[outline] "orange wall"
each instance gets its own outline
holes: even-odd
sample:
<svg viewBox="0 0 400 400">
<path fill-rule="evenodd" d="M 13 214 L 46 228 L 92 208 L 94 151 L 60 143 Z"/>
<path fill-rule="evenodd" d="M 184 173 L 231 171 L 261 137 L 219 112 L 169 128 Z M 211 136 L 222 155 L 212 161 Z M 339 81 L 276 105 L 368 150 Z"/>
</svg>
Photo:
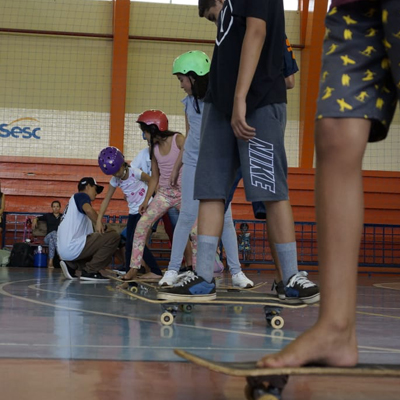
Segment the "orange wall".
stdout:
<svg viewBox="0 0 400 400">
<path fill-rule="evenodd" d="M 0 157 L 0 178 L 2 190 L 6 195 L 6 212 L 35 212 L 42 213 L 50 210 L 50 204 L 52 200 L 59 199 L 64 207 L 73 193 L 77 191 L 77 183 L 83 176 L 94 176 L 99 184 L 108 185 L 109 178 L 101 173 L 96 161 L 57 159 L 51 159 Z M 364 176 L 365 200 L 365 222 L 377 224 L 393 224 L 400 225 L 400 172 L 365 171 Z M 314 199 L 314 169 L 289 168 L 289 187 L 295 222 L 315 222 Z M 254 219 L 251 206 L 245 200 L 243 187 L 241 182 L 235 194 L 233 205 L 233 214 L 235 219 Z M 108 215 L 128 215 L 128 208 L 120 190 L 117 190 L 107 212 Z M 94 204 L 95 208 L 99 209 L 101 201 L 104 197 L 104 192 Z"/>
</svg>

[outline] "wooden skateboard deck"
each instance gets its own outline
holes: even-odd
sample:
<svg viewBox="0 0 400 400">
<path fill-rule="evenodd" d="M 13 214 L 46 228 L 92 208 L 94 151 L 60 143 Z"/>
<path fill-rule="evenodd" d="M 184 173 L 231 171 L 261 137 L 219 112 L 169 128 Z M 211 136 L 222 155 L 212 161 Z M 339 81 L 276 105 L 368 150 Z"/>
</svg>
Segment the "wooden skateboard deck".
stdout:
<svg viewBox="0 0 400 400">
<path fill-rule="evenodd" d="M 199 300 L 195 301 L 192 299 L 176 300 L 166 300 L 158 299 L 159 288 L 149 285 L 145 287 L 139 284 L 138 288 L 120 289 L 120 291 L 130 296 L 148 303 L 163 305 L 164 311 L 160 318 L 163 325 L 168 325 L 172 324 L 179 308 L 186 312 L 191 312 L 195 304 L 202 305 L 221 305 L 225 306 L 232 305 L 236 313 L 240 313 L 243 306 L 264 306 L 265 316 L 268 324 L 274 328 L 282 328 L 284 324 L 284 320 L 280 315 L 281 308 L 290 308 L 294 309 L 307 307 L 307 305 L 300 302 L 296 304 L 286 302 L 281 300 L 275 295 L 265 293 L 244 291 L 232 292 L 217 292 L 217 296 L 215 300 Z"/>
<path fill-rule="evenodd" d="M 125 280 L 120 278 L 120 277 L 113 275 L 108 275 L 106 276 L 112 280 L 122 283 L 140 283 L 146 285 L 150 285 L 154 286 L 158 283 L 161 278 L 161 277 L 158 279 L 140 279 L 140 277 L 135 279 L 129 280 Z"/>
<path fill-rule="evenodd" d="M 241 288 L 234 286 L 230 285 L 218 284 L 217 282 L 217 291 L 230 291 L 235 292 L 246 291 L 255 291 L 264 286 L 268 283 L 266 282 L 261 282 L 256 284 L 252 287 L 248 288 Z"/>
<path fill-rule="evenodd" d="M 313 366 L 277 368 L 260 368 L 256 366 L 256 361 L 248 362 L 216 362 L 179 349 L 174 349 L 175 354 L 197 365 L 208 369 L 212 371 L 232 376 L 243 377 L 247 378 L 247 385 L 245 389 L 245 393 L 248 400 L 277 400 L 281 398 L 281 394 L 288 380 L 291 375 L 303 376 L 318 375 L 343 376 L 366 376 L 389 377 L 400 377 L 400 365 L 390 364 L 360 364 L 354 367 L 335 367 Z"/>
</svg>

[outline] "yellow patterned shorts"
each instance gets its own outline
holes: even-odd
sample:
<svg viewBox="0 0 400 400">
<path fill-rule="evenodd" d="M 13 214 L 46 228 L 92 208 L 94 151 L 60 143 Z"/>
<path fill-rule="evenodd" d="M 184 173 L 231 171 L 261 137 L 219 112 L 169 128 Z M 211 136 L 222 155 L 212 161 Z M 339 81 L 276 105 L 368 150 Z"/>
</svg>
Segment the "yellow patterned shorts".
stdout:
<svg viewBox="0 0 400 400">
<path fill-rule="evenodd" d="M 372 120 L 372 124 L 369 141 L 374 142 L 383 140 L 386 136 L 395 111 L 397 102 L 400 97 L 400 0 L 364 0 L 329 10 L 326 20 L 326 35 L 323 48 L 323 59 L 317 111 L 317 119 L 326 118 L 364 118 Z"/>
</svg>

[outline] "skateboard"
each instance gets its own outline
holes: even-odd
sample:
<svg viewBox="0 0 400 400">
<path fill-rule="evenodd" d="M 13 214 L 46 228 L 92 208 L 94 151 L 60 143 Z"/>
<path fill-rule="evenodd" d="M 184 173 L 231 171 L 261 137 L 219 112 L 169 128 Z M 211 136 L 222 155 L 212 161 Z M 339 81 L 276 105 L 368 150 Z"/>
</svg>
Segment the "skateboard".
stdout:
<svg viewBox="0 0 400 400">
<path fill-rule="evenodd" d="M 219 291 L 238 292 L 244 291 L 247 292 L 255 291 L 265 285 L 266 285 L 267 282 L 261 282 L 256 284 L 252 287 L 248 288 L 240 288 L 235 286 L 229 285 L 219 285 L 217 281 L 217 292 Z"/>
<path fill-rule="evenodd" d="M 126 284 L 128 288 L 122 289 L 124 288 L 120 288 L 121 291 L 126 290 L 127 290 L 133 293 L 143 292 L 148 290 L 150 289 L 157 290 L 158 286 L 159 279 L 139 279 L 141 278 L 130 280 L 124 280 L 120 278 L 117 276 L 111 274 L 111 275 L 106 276 L 112 280 L 113 280 L 122 284 Z"/>
<path fill-rule="evenodd" d="M 180 349 L 174 349 L 175 354 L 199 366 L 204 367 L 212 371 L 238 377 L 245 377 L 247 382 L 245 389 L 245 393 L 247 400 L 281 400 L 281 394 L 291 375 L 315 376 L 318 375 L 341 376 L 355 376 L 400 377 L 400 365 L 390 364 L 360 364 L 354 367 L 327 367 L 314 365 L 292 368 L 293 367 L 279 368 L 258 368 L 255 361 L 249 362 L 217 362 L 203 358 Z"/>
<path fill-rule="evenodd" d="M 138 290 L 120 289 L 120 291 L 130 296 L 149 303 L 162 305 L 163 312 L 160 317 L 160 322 L 164 325 L 172 325 L 179 309 L 186 313 L 192 312 L 195 305 L 213 305 L 234 306 L 234 312 L 238 314 L 242 312 L 243 306 L 263 306 L 265 316 L 268 326 L 277 329 L 281 329 L 284 325 L 284 320 L 280 313 L 283 308 L 290 308 L 294 309 L 307 307 L 307 305 L 301 302 L 293 303 L 289 303 L 281 300 L 275 295 L 265 293 L 241 291 L 237 292 L 217 292 L 217 298 L 214 300 L 202 300 L 194 301 L 193 299 L 181 300 L 166 300 L 158 299 L 157 296 L 160 290 L 152 285 L 144 286 L 140 284 Z"/>
</svg>

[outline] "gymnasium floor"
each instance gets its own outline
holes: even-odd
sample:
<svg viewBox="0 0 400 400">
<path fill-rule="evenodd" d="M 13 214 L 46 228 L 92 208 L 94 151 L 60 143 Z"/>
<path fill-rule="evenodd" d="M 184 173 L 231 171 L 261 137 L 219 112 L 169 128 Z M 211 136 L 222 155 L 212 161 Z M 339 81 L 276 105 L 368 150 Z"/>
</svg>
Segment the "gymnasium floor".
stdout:
<svg viewBox="0 0 400 400">
<path fill-rule="evenodd" d="M 179 313 L 172 326 L 162 326 L 159 320 L 162 307 L 136 300 L 116 290 L 116 282 L 97 284 L 66 281 L 59 270 L 6 268 L 0 270 L 0 399 L 5 400 L 67 399 L 82 400 L 148 399 L 175 400 L 243 400 L 244 380 L 209 372 L 181 361 L 173 353 L 172 348 L 181 348 L 220 360 L 254 360 L 266 353 L 278 350 L 315 322 L 318 311 L 317 306 L 294 310 L 284 310 L 285 326 L 281 331 L 267 328 L 262 307 L 245 307 L 241 310 L 225 306 L 196 306 L 192 314 Z M 361 276 L 359 283 L 358 314 L 358 330 L 360 362 L 400 364 L 400 277 L 376 276 Z M 364 378 L 302 377 L 291 378 L 283 396 L 283 400 L 327 399 L 370 400 L 399 400 L 400 384 L 399 379 L 381 378 Z M 269 291 L 273 276 L 268 274 L 249 274 L 256 282 L 269 281 L 263 289 Z M 314 274 L 310 279 L 319 280 Z"/>
</svg>

